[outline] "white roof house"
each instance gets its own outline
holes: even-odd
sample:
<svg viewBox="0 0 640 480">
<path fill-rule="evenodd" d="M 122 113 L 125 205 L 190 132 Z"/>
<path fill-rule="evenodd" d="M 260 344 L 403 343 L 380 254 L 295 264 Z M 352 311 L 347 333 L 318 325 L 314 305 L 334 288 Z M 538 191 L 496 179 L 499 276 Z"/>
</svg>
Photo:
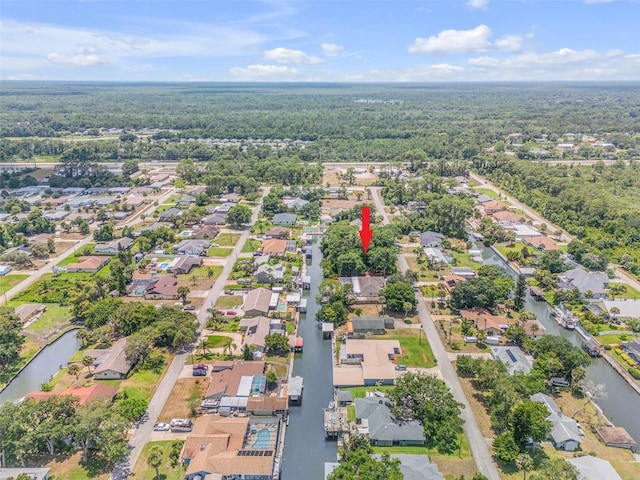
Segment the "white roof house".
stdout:
<svg viewBox="0 0 640 480">
<path fill-rule="evenodd" d="M 608 461 L 589 455 L 584 456 L 568 459 L 566 461 L 574 466 L 578 471 L 582 480 L 623 480 Z"/>
</svg>

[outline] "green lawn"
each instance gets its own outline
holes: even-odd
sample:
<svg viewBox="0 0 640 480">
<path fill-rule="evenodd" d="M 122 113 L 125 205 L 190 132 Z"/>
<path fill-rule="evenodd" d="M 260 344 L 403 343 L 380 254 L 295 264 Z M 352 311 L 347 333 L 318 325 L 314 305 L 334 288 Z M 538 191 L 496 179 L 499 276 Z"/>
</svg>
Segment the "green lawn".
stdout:
<svg viewBox="0 0 640 480">
<path fill-rule="evenodd" d="M 472 261 L 468 253 L 465 253 L 452 251 L 451 254 L 455 260 L 455 266 L 462 267 L 468 267 L 474 269 L 476 269 L 482 264 Z"/>
<path fill-rule="evenodd" d="M 232 248 L 216 247 L 211 247 L 208 251 L 208 256 L 213 257 L 226 257 L 230 256 L 233 250 Z"/>
<path fill-rule="evenodd" d="M 604 345 L 608 345 L 619 344 L 623 342 L 620 337 L 620 336 L 625 334 L 625 332 L 621 332 L 621 334 L 616 334 L 604 335 L 595 337 L 598 341 L 600 343 Z M 626 336 L 628 337 L 626 341 L 630 341 L 634 337 L 627 331 Z"/>
<path fill-rule="evenodd" d="M 454 453 L 448 454 L 439 453 L 435 448 L 429 448 L 418 446 L 403 446 L 381 447 L 372 446 L 374 453 L 403 454 L 427 454 L 433 461 L 433 457 L 463 459 L 471 456 L 471 452 L 464 434 L 460 434 L 459 447 Z"/>
<path fill-rule="evenodd" d="M 220 348 L 230 344 L 232 340 L 231 337 L 216 335 L 211 335 L 207 337 L 206 344 L 207 348 Z"/>
<path fill-rule="evenodd" d="M 231 332 L 229 333 L 238 332 L 239 330 L 239 323 L 240 321 L 237 317 L 236 319 L 230 320 L 223 324 L 218 327 L 218 330 L 224 332 Z"/>
<path fill-rule="evenodd" d="M 496 199 L 498 198 L 499 194 L 492 190 L 487 188 L 479 188 L 477 187 L 473 189 L 476 193 L 481 194 L 483 194 L 489 197 Z"/>
<path fill-rule="evenodd" d="M 60 303 L 64 295 L 72 285 L 80 286 L 92 280 L 94 274 L 86 273 L 63 273 L 58 275 L 50 274 L 45 274 L 35 283 L 14 297 L 9 304 L 12 306 L 16 306 L 22 303 Z"/>
<path fill-rule="evenodd" d="M 285 324 L 285 327 L 287 335 L 293 334 L 295 330 L 295 323 L 291 321 L 290 321 Z"/>
<path fill-rule="evenodd" d="M 366 398 L 366 392 L 372 392 L 376 391 L 385 392 L 390 390 L 394 388 L 394 386 L 388 385 L 387 386 L 359 387 L 341 387 L 341 390 L 351 391 L 353 398 Z"/>
<path fill-rule="evenodd" d="M 432 351 L 429 343 L 424 332 L 419 336 L 420 329 L 412 330 L 406 329 L 403 331 L 389 331 L 384 336 L 385 339 L 398 339 L 403 351 L 403 355 L 396 356 L 395 359 L 398 364 L 403 364 L 412 367 L 430 368 L 436 365 Z"/>
<path fill-rule="evenodd" d="M 29 275 L 17 274 L 10 274 L 0 277 L 0 289 L 5 290 L 9 290 L 16 285 L 25 279 L 29 277 Z"/>
<path fill-rule="evenodd" d="M 244 253 L 248 253 L 256 251 L 261 245 L 261 242 L 257 240 L 253 239 L 247 239 L 241 251 Z"/>
<path fill-rule="evenodd" d="M 71 310 L 73 309 L 69 306 L 62 306 L 55 304 L 48 304 L 46 310 L 40 318 L 28 328 L 28 331 L 41 335 L 50 331 L 57 327 L 70 322 L 72 317 Z"/>
<path fill-rule="evenodd" d="M 162 450 L 162 464 L 159 468 L 160 476 L 159 478 L 163 480 L 183 480 L 185 473 L 185 467 L 179 463 L 175 468 L 171 466 L 171 460 L 169 456 L 172 449 L 173 440 L 167 441 L 150 442 L 145 445 L 137 462 L 133 469 L 133 474 L 137 480 L 155 480 L 155 469 L 148 466 L 147 459 L 151 450 L 155 446 L 159 446 Z"/>
<path fill-rule="evenodd" d="M 186 277 L 191 278 L 191 275 L 195 275 L 197 279 L 198 278 L 205 278 L 213 280 L 217 279 L 223 270 L 223 266 L 201 266 L 192 270 L 190 274 L 186 275 Z M 213 273 L 213 277 L 209 277 L 209 272 L 210 268 Z"/>
<path fill-rule="evenodd" d="M 90 243 L 78 249 L 76 249 L 76 253 L 73 254 L 63 260 L 59 263 L 56 265 L 60 267 L 68 265 L 70 263 L 77 263 L 80 256 L 82 256 L 81 253 L 88 248 L 89 248 L 93 251 L 94 246 L 95 248 L 95 243 Z"/>
<path fill-rule="evenodd" d="M 234 233 L 222 233 L 217 236 L 218 237 L 212 241 L 217 244 L 222 247 L 228 247 L 235 246 L 240 237 L 240 234 Z"/>
<path fill-rule="evenodd" d="M 520 252 L 521 250 L 525 245 L 521 242 L 514 243 L 511 247 L 506 244 L 495 244 L 494 246 L 502 255 L 506 257 L 509 251 L 510 252 Z M 532 251 L 531 247 L 529 250 Z"/>
<path fill-rule="evenodd" d="M 639 292 L 630 286 L 629 285 L 625 285 L 626 289 L 625 293 L 617 294 L 615 298 L 618 299 L 640 299 L 640 292 Z"/>
<path fill-rule="evenodd" d="M 237 306 L 242 304 L 243 300 L 242 296 L 229 295 L 231 296 L 220 296 L 217 300 L 215 304 L 215 308 L 227 309 L 231 309 Z"/>
<path fill-rule="evenodd" d="M 347 408 L 347 417 L 349 422 L 355 422 L 356 420 L 356 418 L 355 405 L 348 405 Z"/>
</svg>

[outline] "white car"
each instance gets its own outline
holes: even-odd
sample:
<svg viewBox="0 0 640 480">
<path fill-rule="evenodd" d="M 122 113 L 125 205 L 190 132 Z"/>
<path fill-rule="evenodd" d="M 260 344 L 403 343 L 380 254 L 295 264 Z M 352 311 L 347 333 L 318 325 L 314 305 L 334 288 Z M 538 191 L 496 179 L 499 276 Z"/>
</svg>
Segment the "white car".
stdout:
<svg viewBox="0 0 640 480">
<path fill-rule="evenodd" d="M 156 431 L 169 431 L 170 429 L 171 428 L 169 424 L 165 423 L 159 423 L 155 425 L 154 424 L 153 430 Z"/>
</svg>

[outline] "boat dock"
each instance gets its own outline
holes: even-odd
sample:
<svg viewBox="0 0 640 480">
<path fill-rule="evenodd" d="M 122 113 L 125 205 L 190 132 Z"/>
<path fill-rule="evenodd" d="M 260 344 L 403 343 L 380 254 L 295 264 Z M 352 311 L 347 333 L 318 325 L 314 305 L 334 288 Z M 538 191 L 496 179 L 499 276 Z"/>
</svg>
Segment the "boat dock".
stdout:
<svg viewBox="0 0 640 480">
<path fill-rule="evenodd" d="M 325 439 L 339 439 L 345 434 L 349 432 L 349 428 L 348 417 L 346 408 L 336 408 L 334 409 L 323 409 Z"/>
</svg>

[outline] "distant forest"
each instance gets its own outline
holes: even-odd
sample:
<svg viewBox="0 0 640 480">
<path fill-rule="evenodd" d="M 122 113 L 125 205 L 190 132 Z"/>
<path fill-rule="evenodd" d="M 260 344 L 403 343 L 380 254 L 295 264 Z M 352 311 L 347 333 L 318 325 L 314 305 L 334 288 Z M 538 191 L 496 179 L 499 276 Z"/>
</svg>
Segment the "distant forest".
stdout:
<svg viewBox="0 0 640 480">
<path fill-rule="evenodd" d="M 215 160 L 221 155 L 240 150 L 242 146 L 210 146 L 185 139 L 286 139 L 311 142 L 305 145 L 290 144 L 276 153 L 309 161 L 397 161 L 408 151 L 420 149 L 431 159 L 469 160 L 504 141 L 509 134 L 518 133 L 519 155 L 525 158 L 542 136 L 548 142 L 557 142 L 565 133 L 597 134 L 617 148 L 625 149 L 627 158 L 640 157 L 640 88 L 634 83 L 602 84 L 587 83 L 557 84 L 434 84 L 430 85 L 278 84 L 146 84 L 2 82 L 0 92 L 0 161 L 38 157 L 59 157 L 71 146 L 62 138 L 77 131 L 97 138 L 101 129 L 117 129 L 123 132 L 95 141 L 87 141 L 98 160 Z M 247 146 L 251 156 L 264 157 L 273 153 L 269 146 Z M 610 158 L 607 152 L 596 149 L 575 155 Z M 146 128 L 161 130 L 146 136 L 131 134 Z"/>
</svg>

